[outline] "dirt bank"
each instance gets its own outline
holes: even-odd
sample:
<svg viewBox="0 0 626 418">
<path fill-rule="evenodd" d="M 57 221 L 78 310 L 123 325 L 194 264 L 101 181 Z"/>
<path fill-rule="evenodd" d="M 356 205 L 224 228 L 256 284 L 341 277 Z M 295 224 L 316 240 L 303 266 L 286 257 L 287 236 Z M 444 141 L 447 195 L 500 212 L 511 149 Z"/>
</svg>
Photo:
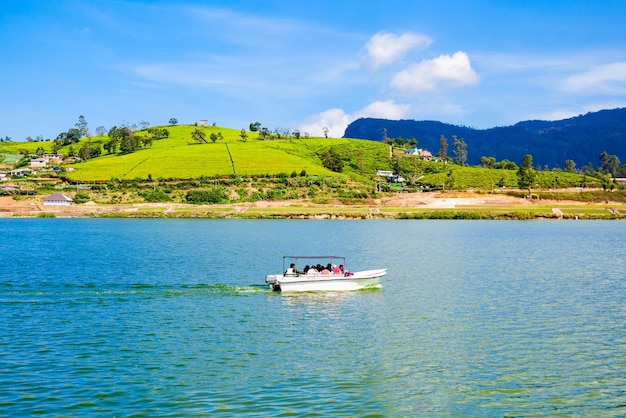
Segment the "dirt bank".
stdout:
<svg viewBox="0 0 626 418">
<path fill-rule="evenodd" d="M 289 216 L 289 212 L 298 213 L 307 210 L 311 213 L 319 213 L 330 212 L 339 208 L 349 208 L 362 209 L 372 213 L 378 213 L 390 208 L 396 208 L 452 209 L 466 206 L 471 207 L 509 206 L 513 207 L 533 205 L 540 202 L 503 195 L 485 195 L 465 192 L 453 193 L 401 193 L 363 203 L 348 206 L 335 203 L 324 204 L 314 203 L 308 200 L 262 201 L 220 205 L 193 205 L 178 203 L 147 203 L 107 205 L 90 202 L 83 204 L 73 204 L 69 206 L 43 206 L 43 198 L 39 196 L 33 198 L 16 201 L 11 197 L 0 197 L 0 217 L 39 217 L 43 216 L 68 217 L 134 216 L 140 213 L 147 216 L 170 215 L 183 212 L 194 217 L 233 217 L 244 214 L 249 211 L 269 210 L 282 208 L 281 215 Z M 567 202 L 571 204 L 585 204 L 580 202 Z M 539 201 L 545 205 L 547 201 Z"/>
</svg>

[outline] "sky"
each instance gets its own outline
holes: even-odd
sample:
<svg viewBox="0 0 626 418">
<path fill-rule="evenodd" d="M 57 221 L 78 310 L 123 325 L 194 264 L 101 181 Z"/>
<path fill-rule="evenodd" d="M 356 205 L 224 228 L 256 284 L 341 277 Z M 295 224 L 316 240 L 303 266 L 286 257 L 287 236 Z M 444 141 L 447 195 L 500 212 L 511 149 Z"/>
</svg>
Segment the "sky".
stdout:
<svg viewBox="0 0 626 418">
<path fill-rule="evenodd" d="M 270 129 L 296 130 L 321 137 L 326 126 L 331 137 L 342 137 L 348 124 L 361 117 L 396 119 L 433 120 L 483 129 L 534 119 L 557 120 L 604 109 L 626 107 L 626 0 L 561 1 L 557 0 L 492 1 L 374 0 L 227 0 L 106 0 L 1 0 L 0 7 L 0 136 L 23 142 L 27 137 L 49 139 L 75 126 L 82 114 L 92 134 L 100 127 L 140 124 L 166 125 L 172 117 L 185 124 L 204 120 L 227 128 L 247 129 L 252 121 Z"/>
</svg>

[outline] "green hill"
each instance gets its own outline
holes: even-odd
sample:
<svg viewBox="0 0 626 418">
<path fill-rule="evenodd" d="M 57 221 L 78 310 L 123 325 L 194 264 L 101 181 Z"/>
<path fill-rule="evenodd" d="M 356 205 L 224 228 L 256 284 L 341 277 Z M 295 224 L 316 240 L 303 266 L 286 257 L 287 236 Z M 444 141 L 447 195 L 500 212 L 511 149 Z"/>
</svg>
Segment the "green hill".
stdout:
<svg viewBox="0 0 626 418">
<path fill-rule="evenodd" d="M 84 147 L 101 149 L 100 156 L 72 164 L 63 164 L 58 176 L 70 183 L 129 182 L 145 185 L 154 181 L 185 182 L 194 187 L 189 181 L 201 180 L 204 187 L 210 185 L 213 179 L 236 179 L 240 183 L 244 179 L 288 177 L 308 178 L 311 182 L 316 178 L 325 178 L 333 184 L 343 184 L 342 189 L 355 188 L 360 196 L 364 186 L 372 186 L 378 181 L 377 188 L 381 192 L 405 190 L 411 191 L 441 189 L 451 190 L 513 188 L 517 186 L 516 170 L 507 170 L 460 166 L 438 161 L 427 161 L 406 155 L 402 148 L 395 149 L 392 158 L 387 144 L 375 141 L 347 138 L 299 138 L 289 137 L 262 139 L 257 132 L 245 131 L 246 137 L 242 138 L 242 131 L 223 127 L 197 127 L 193 125 L 156 127 L 168 130 L 168 138 L 150 140 L 132 152 L 107 152 L 104 145 L 111 139 L 106 135 L 83 138 L 77 143 L 61 147 L 57 152 L 66 155 L 79 155 Z M 560 171 L 538 172 L 535 186 L 543 188 L 588 187 L 598 186 L 598 179 Z M 53 153 L 54 141 L 38 142 L 0 143 L 0 154 L 16 159 L 16 154 Z M 388 183 L 376 175 L 377 170 L 391 171 L 407 179 L 406 183 Z M 149 138 L 149 129 L 134 132 L 140 137 Z M 199 141 L 193 139 L 200 131 L 205 140 Z M 264 189 L 271 187 L 256 184 L 251 188 Z"/>
<path fill-rule="evenodd" d="M 203 177 L 236 176 L 269 176 L 304 172 L 308 175 L 349 177 L 358 181 L 371 182 L 377 169 L 391 169 L 388 146 L 371 141 L 339 138 L 286 138 L 260 140 L 257 132 L 248 132 L 245 141 L 241 138 L 241 131 L 222 127 L 198 127 L 191 125 L 164 126 L 169 132 L 169 137 L 152 141 L 151 145 L 145 146 L 131 153 L 116 153 L 108 154 L 103 148 L 101 156 L 71 165 L 72 170 L 62 175 L 70 182 L 107 181 L 111 179 L 187 179 Z M 14 154 L 21 150 L 32 152 L 42 146 L 46 152 L 52 152 L 53 142 L 4 143 L 0 149 L 0 153 Z M 324 167 L 324 154 L 330 150 L 341 159 L 343 168 L 339 174 Z M 102 146 L 110 139 L 105 135 L 81 139 L 78 144 L 71 145 L 75 153 L 86 144 Z M 206 143 L 192 140 L 192 133 L 196 128 L 205 135 Z M 66 155 L 70 154 L 70 146 L 64 146 L 58 152 Z M 214 143 L 210 138 L 211 134 L 222 134 Z M 147 135 L 147 130 L 137 131 L 138 135 Z"/>
<path fill-rule="evenodd" d="M 574 161 L 579 169 L 590 163 L 597 167 L 599 155 L 603 152 L 616 156 L 622 161 L 626 161 L 626 108 L 593 112 L 567 119 L 552 121 L 523 121 L 514 125 L 480 129 L 449 124 L 437 121 L 393 120 L 370 118 L 363 118 L 350 123 L 345 132 L 345 137 L 368 139 L 381 141 L 384 133 L 390 138 L 400 137 L 417 139 L 418 147 L 436 153 L 440 146 L 439 139 L 443 134 L 452 146 L 453 136 L 464 139 L 467 144 L 468 156 L 467 162 L 472 165 L 478 165 L 482 156 L 491 156 L 499 160 L 507 159 L 519 164 L 525 154 L 532 154 L 535 165 L 564 168 L 566 159 Z"/>
</svg>

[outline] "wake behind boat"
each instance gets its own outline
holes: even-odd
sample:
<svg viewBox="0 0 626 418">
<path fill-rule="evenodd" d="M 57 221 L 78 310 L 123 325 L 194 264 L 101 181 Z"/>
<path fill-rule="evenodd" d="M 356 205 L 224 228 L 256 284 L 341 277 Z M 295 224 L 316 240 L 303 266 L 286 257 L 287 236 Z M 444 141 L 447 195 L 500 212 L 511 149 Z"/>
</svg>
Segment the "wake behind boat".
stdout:
<svg viewBox="0 0 626 418">
<path fill-rule="evenodd" d="M 283 274 L 275 274 L 267 275 L 265 279 L 270 288 L 275 291 L 293 291 L 297 292 L 310 291 L 347 291 L 358 290 L 377 286 L 381 278 L 386 275 L 386 269 L 381 269 L 350 272 L 345 267 L 345 257 L 331 256 L 283 256 Z M 298 270 L 297 264 L 309 263 L 302 270 Z M 322 262 L 327 264 L 318 264 Z"/>
</svg>

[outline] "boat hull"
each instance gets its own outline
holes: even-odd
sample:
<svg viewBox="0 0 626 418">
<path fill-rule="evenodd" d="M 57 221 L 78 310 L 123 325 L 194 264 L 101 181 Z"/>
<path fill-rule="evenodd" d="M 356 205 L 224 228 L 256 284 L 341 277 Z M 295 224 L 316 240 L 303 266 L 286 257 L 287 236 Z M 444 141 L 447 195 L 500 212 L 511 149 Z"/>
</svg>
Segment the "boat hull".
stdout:
<svg viewBox="0 0 626 418">
<path fill-rule="evenodd" d="M 351 291 L 374 287 L 378 285 L 382 277 L 386 275 L 386 269 L 360 271 L 348 276 L 332 274 L 316 274 L 292 276 L 276 275 L 270 275 L 266 276 L 266 281 L 272 290 L 287 292 L 304 292 L 327 291 Z"/>
</svg>

